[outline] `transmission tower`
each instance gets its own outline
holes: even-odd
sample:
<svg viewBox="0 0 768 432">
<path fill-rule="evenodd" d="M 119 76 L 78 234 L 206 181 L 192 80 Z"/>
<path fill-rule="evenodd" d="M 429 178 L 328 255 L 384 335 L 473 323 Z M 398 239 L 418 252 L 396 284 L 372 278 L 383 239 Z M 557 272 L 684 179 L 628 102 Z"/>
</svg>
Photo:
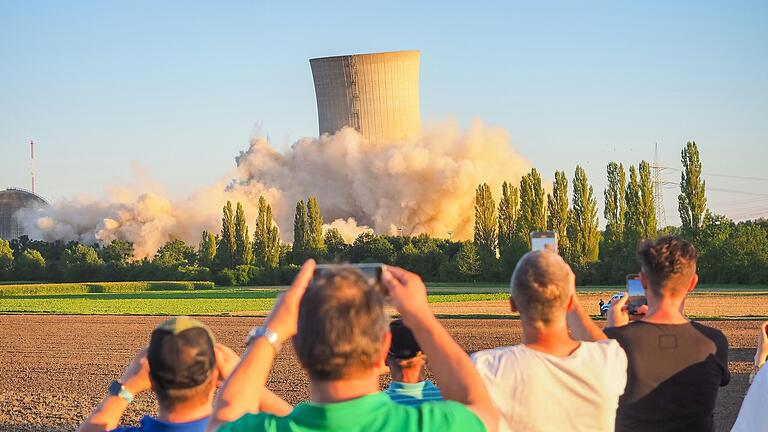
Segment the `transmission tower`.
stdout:
<svg viewBox="0 0 768 432">
<path fill-rule="evenodd" d="M 667 227 L 666 219 L 666 215 L 663 197 L 663 186 L 670 183 L 664 181 L 663 175 L 662 171 L 668 167 L 661 166 L 658 153 L 658 143 L 655 143 L 654 160 L 652 167 L 652 181 L 654 188 L 654 200 L 657 223 L 657 227 L 662 228 Z"/>
</svg>

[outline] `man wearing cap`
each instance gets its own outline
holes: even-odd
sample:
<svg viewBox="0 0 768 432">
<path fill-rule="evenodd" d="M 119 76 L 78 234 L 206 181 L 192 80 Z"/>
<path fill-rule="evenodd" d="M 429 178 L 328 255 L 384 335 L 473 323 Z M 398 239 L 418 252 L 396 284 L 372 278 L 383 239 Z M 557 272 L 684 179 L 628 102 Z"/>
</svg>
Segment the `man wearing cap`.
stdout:
<svg viewBox="0 0 768 432">
<path fill-rule="evenodd" d="M 390 321 L 390 331 L 392 338 L 387 357 L 387 365 L 391 372 L 392 382 L 385 392 L 393 401 L 404 405 L 417 406 L 425 402 L 443 400 L 440 390 L 430 380 L 426 380 L 425 368 L 426 364 L 426 356 L 422 351 L 409 328 L 405 326 L 401 319 Z"/>
<path fill-rule="evenodd" d="M 217 343 L 210 329 L 199 321 L 188 317 L 177 317 L 166 321 L 152 331 L 149 346 L 140 350 L 125 370 L 120 380 L 112 382 L 108 389 L 108 394 L 80 427 L 79 432 L 105 431 L 112 430 L 123 432 L 143 431 L 147 432 L 170 431 L 204 432 L 211 412 L 214 392 L 218 384 L 228 376 L 238 361 L 238 355 L 225 345 Z M 159 417 L 144 416 L 141 421 L 141 426 L 116 428 L 124 411 L 138 393 L 150 388 L 156 396 L 159 404 Z M 284 415 L 291 411 L 291 406 L 265 389 L 261 409 Z"/>
</svg>

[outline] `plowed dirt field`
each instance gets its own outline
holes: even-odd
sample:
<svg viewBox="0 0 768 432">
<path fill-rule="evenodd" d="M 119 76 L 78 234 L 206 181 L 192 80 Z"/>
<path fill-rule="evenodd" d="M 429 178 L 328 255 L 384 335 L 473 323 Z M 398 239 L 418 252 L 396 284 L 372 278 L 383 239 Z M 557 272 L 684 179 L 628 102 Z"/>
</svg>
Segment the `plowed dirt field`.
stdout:
<svg viewBox="0 0 768 432">
<path fill-rule="evenodd" d="M 82 421 L 103 396 L 109 383 L 120 376 L 122 370 L 141 346 L 147 343 L 152 328 L 162 321 L 164 317 L 128 316 L 92 316 L 0 315 L 0 431 L 72 431 Z M 720 329 L 728 336 L 730 348 L 730 369 L 733 375 L 731 383 L 720 391 L 716 414 L 717 430 L 728 431 L 734 421 L 747 387 L 747 378 L 754 353 L 756 321 L 708 321 L 704 323 Z M 510 319 L 444 319 L 443 323 L 464 349 L 470 352 L 520 342 L 521 332 L 519 321 Z M 300 368 L 291 347 L 287 345 L 278 356 L 268 386 L 292 404 L 308 398 L 307 378 Z M 261 322 L 263 318 L 203 317 L 204 321 L 210 325 L 219 340 L 239 352 L 248 330 Z M 124 424 L 135 424 L 144 413 L 155 413 L 155 402 L 150 394 L 141 394 L 129 408 L 123 419 Z"/>
</svg>

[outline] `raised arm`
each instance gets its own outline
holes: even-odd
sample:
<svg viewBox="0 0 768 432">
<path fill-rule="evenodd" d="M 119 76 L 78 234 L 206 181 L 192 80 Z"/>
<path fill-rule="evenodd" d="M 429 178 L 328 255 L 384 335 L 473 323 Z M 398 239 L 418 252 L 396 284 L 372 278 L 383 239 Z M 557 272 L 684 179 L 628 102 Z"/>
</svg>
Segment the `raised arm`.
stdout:
<svg viewBox="0 0 768 432">
<path fill-rule="evenodd" d="M 236 420 L 246 413 L 258 413 L 263 407 L 264 397 L 271 398 L 270 393 L 265 393 L 265 384 L 276 354 L 274 346 L 268 342 L 266 337 L 258 337 L 251 342 L 242 355 L 240 361 L 222 386 L 215 401 L 213 413 L 207 428 L 209 432 L 217 430 L 222 424 Z M 315 263 L 311 258 L 302 267 L 290 288 L 279 298 L 263 326 L 277 334 L 280 344 L 296 334 L 299 305 L 301 299 L 313 275 Z"/>
<path fill-rule="evenodd" d="M 117 427 L 124 412 L 130 402 L 119 396 L 107 395 L 97 407 L 92 412 L 82 425 L 78 428 L 78 432 L 98 432 L 111 430 Z M 144 348 L 136 354 L 132 361 L 125 369 L 119 382 L 122 383 L 126 390 L 134 396 L 141 392 L 151 388 L 151 384 L 149 376 L 149 367 L 146 355 L 148 349 Z"/>
<path fill-rule="evenodd" d="M 427 302 L 426 289 L 419 276 L 396 267 L 388 267 L 383 274 L 383 280 L 389 291 L 393 305 L 400 313 L 404 322 L 412 331 L 418 343 L 430 360 L 430 368 L 440 383 L 441 391 L 444 398 L 462 403 L 475 413 L 485 425 L 486 429 L 492 432 L 497 430 L 498 414 L 492 403 L 481 378 L 465 351 L 456 343 L 432 313 Z"/>
</svg>

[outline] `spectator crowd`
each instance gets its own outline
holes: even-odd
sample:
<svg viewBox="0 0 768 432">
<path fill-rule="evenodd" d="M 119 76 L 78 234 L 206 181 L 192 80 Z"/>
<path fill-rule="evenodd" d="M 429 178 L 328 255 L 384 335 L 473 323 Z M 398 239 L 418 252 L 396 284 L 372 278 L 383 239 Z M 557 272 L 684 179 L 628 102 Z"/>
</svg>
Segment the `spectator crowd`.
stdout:
<svg viewBox="0 0 768 432">
<path fill-rule="evenodd" d="M 729 384 L 728 342 L 721 331 L 686 318 L 685 299 L 697 284 L 697 250 L 685 240 L 668 236 L 643 243 L 638 250 L 639 273 L 648 303 L 631 315 L 627 307 L 628 296 L 614 297 L 607 305 L 606 325 L 601 327 L 592 320 L 577 299 L 574 273 L 562 258 L 550 251 L 531 251 L 518 262 L 511 276 L 509 310 L 519 313 L 522 329 L 521 344 L 467 354 L 442 326 L 428 306 L 426 288 L 418 275 L 397 267 L 385 267 L 377 284 L 350 265 L 316 268 L 313 259 L 306 262 L 287 291 L 278 300 L 264 324 L 251 330 L 242 356 L 220 343 L 203 323 L 188 317 L 171 318 L 153 330 L 147 347 L 138 352 L 119 380 L 111 382 L 102 401 L 80 427 L 79 431 L 366 431 L 714 431 L 714 409 L 719 387 Z M 733 431 L 768 430 L 768 368 L 761 368 L 768 356 L 768 322 L 761 325 L 751 382 Z M 284 343 L 290 343 L 309 378 L 309 400 L 293 407 L 267 388 L 267 379 L 276 355 Z M 158 416 L 145 416 L 137 427 L 118 426 L 122 415 L 137 393 L 152 390 L 158 402 Z M 385 311 L 385 303 L 398 311 L 400 318 L 391 322 Z M 391 384 L 381 391 L 379 376 L 390 372 Z M 427 365 L 439 386 L 427 379 Z"/>
</svg>

